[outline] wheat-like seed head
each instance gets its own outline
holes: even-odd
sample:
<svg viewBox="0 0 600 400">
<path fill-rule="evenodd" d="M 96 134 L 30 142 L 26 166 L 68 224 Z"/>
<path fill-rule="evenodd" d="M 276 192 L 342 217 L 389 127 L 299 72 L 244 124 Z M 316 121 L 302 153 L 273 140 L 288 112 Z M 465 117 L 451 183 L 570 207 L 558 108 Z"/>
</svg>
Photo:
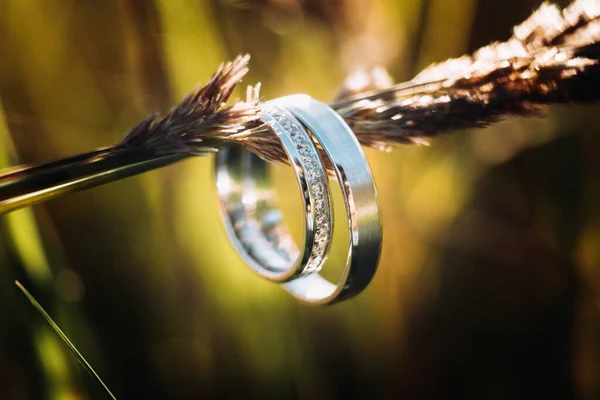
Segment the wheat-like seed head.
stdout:
<svg viewBox="0 0 600 400">
<path fill-rule="evenodd" d="M 484 47 L 473 54 L 430 66 L 407 83 L 393 85 L 387 73 L 381 69 L 351 76 L 340 90 L 338 98 L 330 105 L 348 122 L 361 144 L 387 151 L 398 143 L 425 144 L 429 138 L 459 129 L 483 127 L 509 115 L 534 115 L 544 105 L 558 103 L 590 102 L 600 100 L 600 0 L 576 0 L 562 11 L 546 2 L 529 18 L 514 29 L 514 36 L 507 41 Z M 73 191 L 80 190 L 167 165 L 191 155 L 204 155 L 216 151 L 223 145 L 235 142 L 268 161 L 287 163 L 287 158 L 277 137 L 260 119 L 259 85 L 248 88 L 246 99 L 227 106 L 231 94 L 248 71 L 249 55 L 220 66 L 207 84 L 186 96 L 180 104 L 166 113 L 152 115 L 140 123 L 116 146 L 43 164 L 22 167 L 0 175 L 4 193 L 0 201 L 0 213 L 4 213 Z M 320 149 L 325 167 L 333 174 L 329 160 Z"/>
<path fill-rule="evenodd" d="M 375 91 L 365 94 L 356 94 L 356 90 L 336 101 L 333 106 L 351 126 L 362 144 L 386 150 L 394 143 L 422 144 L 428 138 L 459 129 L 484 127 L 508 115 L 528 116 L 538 112 L 541 106 L 548 104 L 595 101 L 600 98 L 600 94 L 593 83 L 599 80 L 600 0 L 577 0 L 562 11 L 557 6 L 545 3 L 522 24 L 514 28 L 514 35 L 508 41 L 483 47 L 473 54 L 429 66 L 409 82 L 395 86 L 384 88 L 373 80 L 364 85 L 366 89 Z"/>
<path fill-rule="evenodd" d="M 130 131 L 118 147 L 133 148 L 137 147 L 154 150 L 158 153 L 187 152 L 197 154 L 204 154 L 216 151 L 221 141 L 241 139 L 261 130 L 260 109 L 258 102 L 258 85 L 255 89 L 249 88 L 247 101 L 237 101 L 233 106 L 225 106 L 234 90 L 248 72 L 249 55 L 237 56 L 233 61 L 221 65 L 206 84 L 187 95 L 182 102 L 167 113 L 151 115 Z"/>
<path fill-rule="evenodd" d="M 545 3 L 524 22 L 515 28 L 513 36 L 507 41 L 483 47 L 472 54 L 429 66 L 408 83 L 393 85 L 385 70 L 377 69 L 369 73 L 352 74 L 342 87 L 337 99 L 330 105 L 348 122 L 361 144 L 388 151 L 395 143 L 426 144 L 428 139 L 454 130 L 484 127 L 508 115 L 527 116 L 537 113 L 544 104 L 597 101 L 600 97 L 597 84 L 600 79 L 600 0 L 576 0 L 562 11 L 556 6 Z M 278 139 L 260 119 L 259 93 L 260 85 L 248 88 L 246 99 L 231 106 L 225 106 L 233 91 L 248 71 L 249 56 L 245 55 L 219 67 L 207 84 L 191 93 L 177 107 L 162 115 L 153 115 L 144 120 L 129 133 L 118 147 L 150 149 L 158 154 L 183 152 L 200 155 L 217 151 L 219 146 L 228 143 L 238 143 L 266 160 L 285 163 L 287 159 Z"/>
</svg>

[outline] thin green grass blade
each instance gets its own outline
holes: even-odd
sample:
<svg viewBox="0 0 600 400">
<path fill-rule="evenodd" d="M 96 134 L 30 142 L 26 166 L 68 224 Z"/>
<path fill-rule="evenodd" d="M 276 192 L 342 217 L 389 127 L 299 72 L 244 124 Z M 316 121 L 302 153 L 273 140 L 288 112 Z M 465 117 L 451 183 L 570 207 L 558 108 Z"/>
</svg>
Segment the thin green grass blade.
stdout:
<svg viewBox="0 0 600 400">
<path fill-rule="evenodd" d="M 74 354 L 85 370 L 99 382 L 113 400 L 116 400 L 116 398 L 109 389 L 92 367 L 58 326 L 39 303 L 37 301 L 22 285 L 19 281 L 15 281 L 16 286 L 20 289 L 32 304 L 42 315 L 69 349 Z"/>
</svg>

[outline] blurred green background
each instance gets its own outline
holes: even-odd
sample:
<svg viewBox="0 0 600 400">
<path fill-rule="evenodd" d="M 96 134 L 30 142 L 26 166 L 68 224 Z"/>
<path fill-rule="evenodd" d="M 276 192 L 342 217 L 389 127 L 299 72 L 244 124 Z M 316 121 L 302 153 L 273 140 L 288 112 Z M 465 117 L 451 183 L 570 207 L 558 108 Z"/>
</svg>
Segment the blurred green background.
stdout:
<svg viewBox="0 0 600 400">
<path fill-rule="evenodd" d="M 260 279 L 242 264 L 228 242 L 219 219 L 211 158 L 196 158 L 130 179 L 67 196 L 0 217 L 0 399 L 98 399 L 106 397 L 12 284 L 19 278 L 47 309 L 120 399 L 252 398 L 560 399 L 600 399 L 600 181 L 596 178 L 600 165 L 599 107 L 551 107 L 544 118 L 507 120 L 484 130 L 457 133 L 435 141 L 431 147 L 402 146 L 389 154 L 366 150 L 379 189 L 384 225 L 384 246 L 379 270 L 371 286 L 357 298 L 332 307 L 316 308 L 300 304 L 275 285 Z M 511 29 L 539 5 L 539 0 L 119 0 L 89 1 L 1 0 L 0 5 L 0 163 L 3 167 L 20 163 L 45 161 L 114 144 L 149 112 L 169 109 L 197 84 L 205 82 L 220 62 L 246 51 L 253 56 L 246 85 L 261 81 L 265 99 L 302 91 L 325 101 L 331 99 L 346 75 L 354 69 L 384 65 L 398 81 L 407 80 L 429 63 L 460 55 L 492 41 L 508 39 Z M 293 198 L 295 185 L 279 178 L 278 190 Z"/>
</svg>

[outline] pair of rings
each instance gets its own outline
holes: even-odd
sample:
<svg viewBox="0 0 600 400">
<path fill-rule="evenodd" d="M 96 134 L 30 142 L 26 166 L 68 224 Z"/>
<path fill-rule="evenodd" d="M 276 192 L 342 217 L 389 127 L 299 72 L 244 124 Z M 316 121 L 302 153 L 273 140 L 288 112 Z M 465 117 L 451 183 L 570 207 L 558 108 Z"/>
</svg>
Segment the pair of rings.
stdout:
<svg viewBox="0 0 600 400">
<path fill-rule="evenodd" d="M 262 119 L 278 137 L 293 169 L 301 192 L 304 216 L 303 248 L 299 249 L 283 223 L 281 211 L 277 208 L 267 171 L 267 162 L 238 146 L 228 146 L 220 149 L 215 159 L 216 181 L 224 221 L 229 238 L 236 250 L 251 268 L 266 279 L 279 283 L 296 298 L 312 304 L 329 304 L 349 298 L 361 292 L 371 280 L 376 270 L 381 250 L 382 234 L 381 220 L 376 190 L 370 169 L 362 149 L 351 129 L 335 111 L 325 104 L 305 95 L 291 95 L 262 104 Z M 329 186 L 328 174 L 318 150 L 318 146 L 329 160 L 341 189 L 345 205 L 349 232 L 349 246 L 346 264 L 339 283 L 333 284 L 318 273 L 327 259 L 334 225 Z"/>
</svg>

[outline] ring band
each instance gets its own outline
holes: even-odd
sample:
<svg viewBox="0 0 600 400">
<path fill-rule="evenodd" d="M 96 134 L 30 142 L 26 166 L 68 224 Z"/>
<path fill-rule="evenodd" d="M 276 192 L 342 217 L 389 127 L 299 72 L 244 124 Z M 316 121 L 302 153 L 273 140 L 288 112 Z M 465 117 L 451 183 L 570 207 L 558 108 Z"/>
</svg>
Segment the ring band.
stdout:
<svg viewBox="0 0 600 400">
<path fill-rule="evenodd" d="M 217 186 L 229 237 L 244 260 L 250 267 L 266 279 L 279 282 L 284 282 L 320 269 L 326 257 L 331 239 L 332 226 L 331 205 L 327 178 L 316 148 L 308 133 L 293 115 L 280 107 L 267 104 L 262 106 L 262 119 L 271 126 L 272 131 L 278 136 L 289 160 L 295 171 L 298 186 L 301 190 L 304 218 L 303 240 L 305 244 L 302 254 L 298 249 L 282 220 L 282 215 L 275 203 L 275 195 L 272 190 L 267 174 L 265 162 L 251 153 L 238 146 L 230 146 L 223 148 L 218 152 L 216 162 Z"/>
<path fill-rule="evenodd" d="M 308 128 L 331 161 L 343 194 L 348 222 L 350 244 L 345 268 L 341 278 L 337 285 L 332 284 L 317 274 L 307 275 L 285 284 L 287 290 L 297 297 L 311 303 L 320 304 L 334 303 L 357 295 L 368 285 L 375 273 L 381 252 L 382 236 L 381 219 L 376 190 L 371 171 L 362 148 L 350 128 L 340 116 L 329 106 L 306 95 L 292 95 L 276 99 L 275 103 L 286 108 Z"/>
<path fill-rule="evenodd" d="M 271 122 L 294 168 L 303 196 L 306 214 L 304 255 L 300 256 L 295 245 L 281 223 L 281 214 L 273 205 L 273 194 L 266 178 L 266 163 L 243 149 L 227 147 L 220 150 L 216 158 L 217 184 L 229 236 L 236 249 L 253 269 L 269 279 L 283 282 L 284 288 L 297 298 L 312 304 L 329 304 L 349 298 L 361 292 L 368 284 L 375 273 L 381 249 L 382 231 L 376 190 L 366 158 L 352 131 L 336 112 L 325 104 L 304 95 L 292 95 L 267 102 L 265 120 Z M 290 126 L 308 129 L 333 165 L 344 199 L 349 231 L 349 250 L 343 274 L 337 285 L 331 283 L 317 273 L 326 258 L 333 225 L 330 212 L 323 255 L 315 265 L 310 265 L 311 235 L 323 225 L 314 208 L 315 200 L 313 190 L 306 190 L 314 179 L 312 171 L 324 171 L 319 157 L 303 164 L 298 162 L 294 149 L 299 149 L 297 145 L 285 140 L 292 137 Z M 278 240 L 269 240 L 267 215 L 270 215 Z M 286 122 L 272 115 L 273 109 L 284 113 Z M 329 201 L 327 186 L 324 178 L 325 197 Z M 290 269 L 289 265 L 299 258 L 294 267 Z M 261 208 L 269 211 L 261 214 Z M 290 119 L 287 112 L 296 118 Z M 330 201 L 327 208 L 331 211 Z"/>
</svg>

